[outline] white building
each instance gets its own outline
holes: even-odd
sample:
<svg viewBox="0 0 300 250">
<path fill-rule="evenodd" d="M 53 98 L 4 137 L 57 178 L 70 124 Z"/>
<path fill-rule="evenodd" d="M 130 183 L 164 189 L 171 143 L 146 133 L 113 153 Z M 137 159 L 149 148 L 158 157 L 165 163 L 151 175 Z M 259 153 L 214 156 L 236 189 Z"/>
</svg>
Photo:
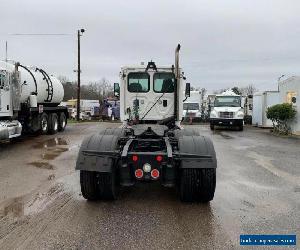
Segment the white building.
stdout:
<svg viewBox="0 0 300 250">
<path fill-rule="evenodd" d="M 255 126 L 266 128 L 272 127 L 273 125 L 272 121 L 269 119 L 267 119 L 266 112 L 268 107 L 281 103 L 279 96 L 279 92 L 277 91 L 265 91 L 263 92 L 254 94 L 253 97 L 253 107 L 252 124 Z"/>
<path fill-rule="evenodd" d="M 289 103 L 293 105 L 297 112 L 296 117 L 291 123 L 290 125 L 292 130 L 292 133 L 295 134 L 300 135 L 300 102 L 299 98 L 300 92 L 300 76 L 294 76 L 279 82 L 279 94 L 280 102 L 283 103 Z"/>
</svg>

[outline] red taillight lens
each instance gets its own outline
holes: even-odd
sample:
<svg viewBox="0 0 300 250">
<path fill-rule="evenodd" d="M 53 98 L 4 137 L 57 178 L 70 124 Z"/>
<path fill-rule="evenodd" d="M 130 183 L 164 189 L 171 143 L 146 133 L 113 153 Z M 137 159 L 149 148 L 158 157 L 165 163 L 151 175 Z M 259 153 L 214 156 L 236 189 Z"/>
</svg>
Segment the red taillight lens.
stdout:
<svg viewBox="0 0 300 250">
<path fill-rule="evenodd" d="M 155 179 L 157 179 L 158 178 L 160 174 L 158 170 L 157 169 L 153 169 L 151 172 L 151 177 Z"/>
<path fill-rule="evenodd" d="M 138 161 L 138 156 L 137 155 L 133 155 L 132 158 L 132 159 L 134 162 Z"/>
<path fill-rule="evenodd" d="M 164 158 L 160 155 L 156 156 L 156 158 L 157 162 L 161 162 L 163 159 Z"/>
<path fill-rule="evenodd" d="M 135 169 L 135 174 L 136 178 L 142 178 L 143 176 L 143 171 L 141 169 L 137 169 L 136 171 Z"/>
</svg>

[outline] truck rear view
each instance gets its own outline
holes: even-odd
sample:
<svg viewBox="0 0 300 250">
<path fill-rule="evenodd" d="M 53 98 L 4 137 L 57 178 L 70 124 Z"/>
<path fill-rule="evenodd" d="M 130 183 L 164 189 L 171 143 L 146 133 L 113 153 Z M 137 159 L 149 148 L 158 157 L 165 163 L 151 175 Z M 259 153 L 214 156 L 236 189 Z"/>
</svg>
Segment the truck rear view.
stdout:
<svg viewBox="0 0 300 250">
<path fill-rule="evenodd" d="M 209 138 L 201 135 L 198 130 L 185 129 L 181 127 L 184 81 L 185 77 L 179 67 L 179 53 L 180 45 L 177 46 L 175 57 L 175 66 L 164 67 L 158 66 L 152 61 L 146 66 L 130 66 L 122 67 L 120 74 L 120 84 L 115 84 L 115 94 L 120 97 L 120 112 L 123 126 L 119 128 L 101 130 L 97 133 L 89 136 L 82 142 L 75 169 L 80 170 L 80 183 L 83 196 L 89 200 L 97 200 L 116 199 L 120 188 L 134 185 L 139 182 L 152 181 L 158 182 L 165 187 L 174 187 L 179 190 L 179 196 L 181 200 L 191 202 L 195 201 L 208 202 L 213 199 L 216 185 L 216 173 L 217 161 L 213 143 Z M 188 82 L 185 87 L 185 97 L 191 95 Z"/>
</svg>

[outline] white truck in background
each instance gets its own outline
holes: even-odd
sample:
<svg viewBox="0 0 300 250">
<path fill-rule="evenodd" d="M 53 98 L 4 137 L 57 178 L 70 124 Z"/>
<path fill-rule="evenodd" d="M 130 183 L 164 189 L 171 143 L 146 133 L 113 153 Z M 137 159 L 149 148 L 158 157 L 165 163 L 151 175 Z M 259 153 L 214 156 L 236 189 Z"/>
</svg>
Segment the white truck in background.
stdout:
<svg viewBox="0 0 300 250">
<path fill-rule="evenodd" d="M 64 90 L 60 81 L 56 78 L 48 74 L 43 70 L 39 68 L 27 67 L 18 63 L 11 63 L 0 60 L 0 141 L 14 138 L 20 136 L 23 130 L 29 133 L 41 132 L 43 134 L 54 134 L 65 129 L 67 123 L 68 113 L 67 107 L 59 106 L 64 96 Z"/>
<path fill-rule="evenodd" d="M 190 91 L 190 97 L 187 97 L 185 101 L 183 103 L 183 116 L 185 120 L 191 120 L 189 121 L 196 120 L 201 120 L 201 114 L 202 116 L 201 109 L 201 92 L 199 91 Z"/>
<path fill-rule="evenodd" d="M 210 115 L 210 127 L 213 131 L 215 126 L 238 126 L 240 131 L 244 130 L 243 129 L 244 121 L 243 123 L 244 117 L 244 112 L 242 100 L 242 96 L 235 94 L 232 90 L 228 90 L 220 94 L 215 96 L 214 104 L 211 110 Z"/>
<path fill-rule="evenodd" d="M 100 105 L 99 100 L 93 100 L 81 99 L 80 102 L 80 120 L 91 120 L 96 117 L 99 117 L 100 113 Z M 77 115 L 77 100 L 75 99 L 71 99 L 67 104 L 69 110 L 70 118 L 72 119 L 76 119 Z M 68 104 L 71 103 L 73 104 Z"/>
</svg>

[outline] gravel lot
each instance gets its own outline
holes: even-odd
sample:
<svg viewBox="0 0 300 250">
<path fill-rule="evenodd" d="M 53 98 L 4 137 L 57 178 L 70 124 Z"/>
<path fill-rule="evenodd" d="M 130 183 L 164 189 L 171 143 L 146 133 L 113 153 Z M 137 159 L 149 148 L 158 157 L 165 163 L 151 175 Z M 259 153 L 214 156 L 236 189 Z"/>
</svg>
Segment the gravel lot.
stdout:
<svg viewBox="0 0 300 250">
<path fill-rule="evenodd" d="M 79 174 L 74 169 L 78 150 L 84 136 L 97 131 L 100 127 L 114 127 L 120 125 L 116 123 L 83 123 L 69 125 L 65 132 L 50 136 L 26 137 L 12 143 L 0 143 L 0 249 L 173 249 L 239 249 L 239 234 L 295 234 L 299 236 L 300 206 L 300 140 L 295 138 L 284 138 L 272 136 L 267 130 L 248 127 L 242 132 L 230 130 L 217 130 L 212 133 L 206 125 L 191 125 L 196 129 L 211 137 L 214 142 L 218 161 L 216 194 L 214 200 L 209 205 L 197 204 L 185 204 L 180 202 L 174 190 L 161 187 L 156 183 L 143 184 L 124 190 L 116 202 L 88 202 L 81 197 L 79 182 Z"/>
</svg>

